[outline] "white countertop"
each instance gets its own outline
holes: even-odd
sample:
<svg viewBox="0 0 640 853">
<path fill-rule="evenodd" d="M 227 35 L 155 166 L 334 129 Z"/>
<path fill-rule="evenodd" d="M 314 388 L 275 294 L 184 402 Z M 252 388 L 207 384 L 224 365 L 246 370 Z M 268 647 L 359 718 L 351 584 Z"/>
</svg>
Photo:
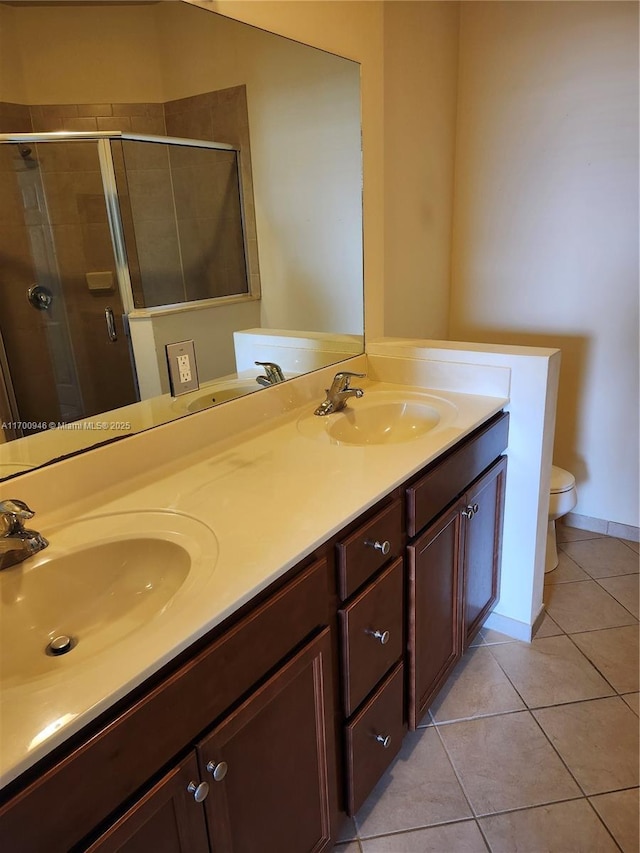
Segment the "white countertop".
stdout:
<svg viewBox="0 0 640 853">
<path fill-rule="evenodd" d="M 207 532 L 204 560 L 210 564 L 201 581 L 143 627 L 81 661 L 74 653 L 52 660 L 52 672 L 3 690 L 0 699 L 0 785 L 5 785 L 101 713 L 296 564 L 361 513 L 505 406 L 507 398 L 424 390 L 456 406 L 452 420 L 411 441 L 389 445 L 339 446 L 309 438 L 299 429 L 299 419 L 310 412 L 308 402 L 256 430 L 239 434 L 237 441 L 219 441 L 184 458 L 184 465 L 165 466 L 156 480 L 149 476 L 123 482 L 120 497 L 91 505 L 87 516 L 122 513 L 134 521 L 136 511 L 170 511 L 188 516 L 202 523 Z M 399 385 L 368 383 L 370 393 L 380 390 L 410 390 Z M 55 546 L 60 539 L 55 528 L 37 527 Z"/>
</svg>

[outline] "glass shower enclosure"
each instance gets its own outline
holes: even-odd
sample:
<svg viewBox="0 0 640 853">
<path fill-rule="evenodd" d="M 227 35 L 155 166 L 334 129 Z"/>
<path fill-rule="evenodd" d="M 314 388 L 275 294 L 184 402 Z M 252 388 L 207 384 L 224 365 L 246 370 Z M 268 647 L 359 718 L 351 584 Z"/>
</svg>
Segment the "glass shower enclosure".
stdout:
<svg viewBox="0 0 640 853">
<path fill-rule="evenodd" d="M 0 134 L 0 411 L 5 441 L 37 432 L 51 424 L 65 423 L 120 408 L 139 399 L 135 362 L 128 332 L 128 315 L 133 311 L 248 294 L 249 286 L 239 152 L 234 146 L 206 141 L 113 132 L 97 133 L 57 132 L 47 134 Z"/>
</svg>

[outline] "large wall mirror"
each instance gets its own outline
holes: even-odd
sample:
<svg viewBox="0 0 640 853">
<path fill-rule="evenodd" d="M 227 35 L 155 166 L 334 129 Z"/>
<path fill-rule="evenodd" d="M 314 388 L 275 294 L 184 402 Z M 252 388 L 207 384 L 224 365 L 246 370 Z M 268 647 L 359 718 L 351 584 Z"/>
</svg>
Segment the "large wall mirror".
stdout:
<svg viewBox="0 0 640 853">
<path fill-rule="evenodd" d="M 60 457 L 259 390 L 279 379 L 278 373 L 254 362 L 276 362 L 285 380 L 363 352 L 362 181 L 359 66 L 353 62 L 261 30 L 179 0 L 156 2 L 0 2 L 0 479 Z M 185 343 L 189 360 L 183 377 L 199 384 L 171 385 L 166 345 Z"/>
</svg>

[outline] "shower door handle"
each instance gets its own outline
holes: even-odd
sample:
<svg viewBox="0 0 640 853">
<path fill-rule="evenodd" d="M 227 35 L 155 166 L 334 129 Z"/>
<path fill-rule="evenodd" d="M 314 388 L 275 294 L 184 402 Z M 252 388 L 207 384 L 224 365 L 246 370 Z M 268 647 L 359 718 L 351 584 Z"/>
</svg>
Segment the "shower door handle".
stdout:
<svg viewBox="0 0 640 853">
<path fill-rule="evenodd" d="M 105 317 L 109 341 L 113 342 L 117 341 L 118 336 L 116 330 L 114 314 L 112 308 L 109 307 L 105 309 Z"/>
</svg>

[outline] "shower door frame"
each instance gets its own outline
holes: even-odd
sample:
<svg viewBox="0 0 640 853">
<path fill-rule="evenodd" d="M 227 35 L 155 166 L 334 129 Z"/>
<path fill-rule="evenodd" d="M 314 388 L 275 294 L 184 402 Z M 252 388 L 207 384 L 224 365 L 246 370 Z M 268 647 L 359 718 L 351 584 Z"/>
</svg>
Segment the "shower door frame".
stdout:
<svg viewBox="0 0 640 853">
<path fill-rule="evenodd" d="M 96 141 L 108 219 L 114 253 L 117 281 L 125 319 L 135 310 L 133 292 L 126 250 L 110 140 L 144 142 L 236 152 L 237 170 L 245 260 L 247 264 L 248 254 L 244 197 L 240 164 L 241 152 L 237 146 L 213 141 L 158 135 L 140 134 L 117 131 L 55 131 L 30 133 L 0 133 L 0 144 L 7 143 L 19 144 L 76 141 Z M 247 272 L 247 296 L 253 297 L 251 279 Z M 167 306 L 156 306 L 142 310 L 153 313 L 162 311 Z M 218 297 L 223 301 L 228 302 L 230 297 Z M 186 306 L 191 303 L 179 303 Z"/>
</svg>

